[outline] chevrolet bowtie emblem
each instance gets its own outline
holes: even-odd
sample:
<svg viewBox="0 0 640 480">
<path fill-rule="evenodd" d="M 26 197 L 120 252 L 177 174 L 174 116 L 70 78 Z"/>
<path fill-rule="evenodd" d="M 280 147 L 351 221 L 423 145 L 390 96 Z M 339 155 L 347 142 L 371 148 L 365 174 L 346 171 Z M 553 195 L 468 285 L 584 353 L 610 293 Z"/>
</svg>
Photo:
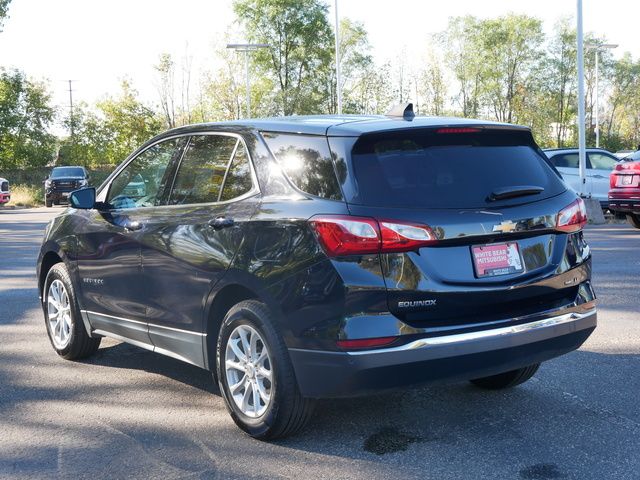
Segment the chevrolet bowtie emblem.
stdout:
<svg viewBox="0 0 640 480">
<path fill-rule="evenodd" d="M 494 225 L 493 230 L 493 232 L 496 232 L 507 233 L 516 231 L 517 225 L 517 224 L 509 220 L 510 221 L 504 221 L 497 225 Z"/>
</svg>

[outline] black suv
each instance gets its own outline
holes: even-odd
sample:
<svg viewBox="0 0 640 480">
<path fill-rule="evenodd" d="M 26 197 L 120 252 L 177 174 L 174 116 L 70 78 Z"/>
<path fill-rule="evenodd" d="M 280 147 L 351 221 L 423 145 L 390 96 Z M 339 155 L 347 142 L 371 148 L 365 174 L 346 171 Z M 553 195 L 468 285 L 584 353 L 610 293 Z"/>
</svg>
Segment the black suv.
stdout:
<svg viewBox="0 0 640 480">
<path fill-rule="evenodd" d="M 205 124 L 174 129 L 152 139 L 127 158 L 98 189 L 80 189 L 70 196 L 71 207 L 48 225 L 38 262 L 39 289 L 48 333 L 56 353 L 69 360 L 94 354 L 105 335 L 211 370 L 236 425 L 256 438 L 273 438 L 293 433 L 305 424 L 317 398 L 350 396 L 426 382 L 469 380 L 483 388 L 506 388 L 524 382 L 536 372 L 540 363 L 578 348 L 596 327 L 595 297 L 591 285 L 591 254 L 582 232 L 586 217 L 583 202 L 567 188 L 525 127 L 461 119 L 370 116 L 310 116 Z"/>
<path fill-rule="evenodd" d="M 84 167 L 80 166 L 62 166 L 58 167 L 54 167 L 48 177 L 44 180 L 45 196 L 44 198 L 46 207 L 50 207 L 62 203 L 68 203 L 68 198 L 71 192 L 77 189 L 88 186 L 89 182 L 89 177 Z"/>
</svg>

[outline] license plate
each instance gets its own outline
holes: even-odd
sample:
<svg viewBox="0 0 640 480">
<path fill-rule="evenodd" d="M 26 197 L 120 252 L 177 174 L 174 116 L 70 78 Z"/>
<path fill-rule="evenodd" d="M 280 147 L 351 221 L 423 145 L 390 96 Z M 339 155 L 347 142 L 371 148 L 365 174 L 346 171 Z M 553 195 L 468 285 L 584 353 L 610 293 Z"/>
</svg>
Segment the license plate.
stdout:
<svg viewBox="0 0 640 480">
<path fill-rule="evenodd" d="M 617 187 L 626 186 L 634 186 L 632 187 L 638 186 L 638 184 L 640 180 L 640 175 L 618 175 L 616 181 L 616 185 Z"/>
<path fill-rule="evenodd" d="M 65 198 L 69 197 L 69 192 L 62 192 L 62 197 Z"/>
<path fill-rule="evenodd" d="M 515 241 L 507 243 L 495 244 L 488 245 L 472 246 L 472 253 L 475 270 L 477 277 L 485 277 L 511 274 L 521 272 L 524 270 L 523 264 L 518 245 Z"/>
</svg>

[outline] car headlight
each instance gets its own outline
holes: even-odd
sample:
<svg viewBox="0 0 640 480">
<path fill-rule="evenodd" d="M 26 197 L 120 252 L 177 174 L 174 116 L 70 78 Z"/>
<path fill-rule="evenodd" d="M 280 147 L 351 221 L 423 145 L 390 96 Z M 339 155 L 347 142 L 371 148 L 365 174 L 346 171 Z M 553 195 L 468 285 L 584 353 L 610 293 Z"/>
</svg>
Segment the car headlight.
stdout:
<svg viewBox="0 0 640 480">
<path fill-rule="evenodd" d="M 45 180 L 45 188 L 49 188 L 51 185 L 51 181 L 49 180 Z"/>
<path fill-rule="evenodd" d="M 88 182 L 85 178 L 84 180 L 80 180 L 78 183 L 79 186 L 82 187 L 87 186 L 88 184 Z"/>
</svg>

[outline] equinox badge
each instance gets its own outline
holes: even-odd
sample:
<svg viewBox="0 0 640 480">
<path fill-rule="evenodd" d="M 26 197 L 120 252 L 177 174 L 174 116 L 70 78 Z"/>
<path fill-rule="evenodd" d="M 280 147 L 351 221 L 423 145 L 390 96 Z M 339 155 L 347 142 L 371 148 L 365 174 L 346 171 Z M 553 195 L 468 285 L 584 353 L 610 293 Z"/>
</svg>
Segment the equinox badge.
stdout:
<svg viewBox="0 0 640 480">
<path fill-rule="evenodd" d="M 436 299 L 431 299 L 427 300 L 405 301 L 398 302 L 398 307 L 401 308 L 425 307 L 430 306 L 435 306 L 436 304 Z"/>
</svg>

